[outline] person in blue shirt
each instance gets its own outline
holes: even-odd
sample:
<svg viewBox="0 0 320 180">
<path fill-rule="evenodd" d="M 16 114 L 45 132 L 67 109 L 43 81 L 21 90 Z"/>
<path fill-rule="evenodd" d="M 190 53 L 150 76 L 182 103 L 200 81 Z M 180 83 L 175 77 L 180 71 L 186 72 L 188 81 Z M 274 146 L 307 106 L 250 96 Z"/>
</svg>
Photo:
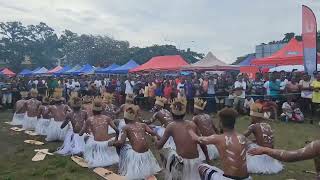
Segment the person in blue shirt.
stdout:
<svg viewBox="0 0 320 180">
<path fill-rule="evenodd" d="M 275 101 L 278 97 L 279 99 L 280 89 L 280 82 L 276 80 L 276 78 L 274 74 L 271 74 L 270 76 L 269 87 L 270 91 L 270 95 L 272 99 L 273 100 Z"/>
</svg>

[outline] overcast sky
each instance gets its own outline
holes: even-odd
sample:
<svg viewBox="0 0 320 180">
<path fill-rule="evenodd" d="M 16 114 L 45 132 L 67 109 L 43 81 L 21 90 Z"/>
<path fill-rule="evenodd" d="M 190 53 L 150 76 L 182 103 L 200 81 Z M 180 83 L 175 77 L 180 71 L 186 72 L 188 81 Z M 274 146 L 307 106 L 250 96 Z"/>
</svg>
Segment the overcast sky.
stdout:
<svg viewBox="0 0 320 180">
<path fill-rule="evenodd" d="M 305 4 L 312 8 L 318 20 L 318 29 L 320 29 L 320 0 L 234 0 L 230 1 L 216 0 L 0 0 L 0 21 L 22 21 L 25 25 L 32 24 L 37 24 L 41 21 L 56 29 L 58 34 L 66 28 L 78 33 L 83 33 L 108 35 L 116 39 L 127 40 L 133 45 L 141 47 L 156 44 L 172 44 L 185 49 L 189 47 L 194 50 L 204 53 L 211 51 L 219 58 L 226 62 L 233 62 L 237 57 L 253 52 L 256 44 L 282 39 L 284 33 L 289 32 L 301 33 L 301 5 Z"/>
</svg>

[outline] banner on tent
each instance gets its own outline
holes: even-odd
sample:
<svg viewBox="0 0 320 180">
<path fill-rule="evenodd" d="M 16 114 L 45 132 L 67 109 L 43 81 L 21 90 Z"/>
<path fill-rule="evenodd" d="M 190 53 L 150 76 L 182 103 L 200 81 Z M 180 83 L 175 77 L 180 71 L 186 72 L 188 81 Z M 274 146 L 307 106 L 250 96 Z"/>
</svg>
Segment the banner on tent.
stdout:
<svg viewBox="0 0 320 180">
<path fill-rule="evenodd" d="M 304 66 L 305 72 L 309 72 L 307 73 L 311 75 L 313 74 L 313 72 L 317 71 L 317 55 L 316 48 L 317 44 L 316 43 L 317 29 L 317 25 L 316 18 L 314 14 L 310 8 L 304 5 L 302 7 L 302 32 L 303 44 L 304 62 Z"/>
</svg>

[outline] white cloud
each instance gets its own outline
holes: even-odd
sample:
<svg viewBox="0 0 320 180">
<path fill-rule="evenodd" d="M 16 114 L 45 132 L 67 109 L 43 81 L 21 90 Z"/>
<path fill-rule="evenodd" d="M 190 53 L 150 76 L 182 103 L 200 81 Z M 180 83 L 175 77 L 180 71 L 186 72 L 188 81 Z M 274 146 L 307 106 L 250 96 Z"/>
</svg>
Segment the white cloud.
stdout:
<svg viewBox="0 0 320 180">
<path fill-rule="evenodd" d="M 37 0 L 0 0 L 0 21 L 21 21 L 27 24 L 35 24 L 42 21 L 53 27 L 59 33 L 65 29 L 69 29 L 78 33 L 103 34 L 111 36 L 117 39 L 127 40 L 133 45 L 145 46 L 155 44 L 164 44 L 168 43 L 177 45 L 181 48 L 190 48 L 205 53 L 210 50 L 219 58 L 228 62 L 234 61 L 237 57 L 254 51 L 254 46 L 259 43 L 282 39 L 284 33 L 289 32 L 301 33 L 301 5 L 305 4 L 309 6 L 314 10 L 319 22 L 320 16 L 320 2 L 315 0 L 271 0 L 267 1 L 261 0 L 235 0 L 231 1 L 211 0 L 202 0 L 198 1 L 190 0 L 138 0 L 140 1 L 126 0 L 50 0 L 43 1 Z"/>
</svg>

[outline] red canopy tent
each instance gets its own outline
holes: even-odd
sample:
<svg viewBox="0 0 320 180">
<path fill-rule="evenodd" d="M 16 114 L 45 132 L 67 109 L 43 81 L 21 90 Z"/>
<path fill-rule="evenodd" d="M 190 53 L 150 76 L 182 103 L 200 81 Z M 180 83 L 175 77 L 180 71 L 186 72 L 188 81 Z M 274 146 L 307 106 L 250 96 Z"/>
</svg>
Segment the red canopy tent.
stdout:
<svg viewBox="0 0 320 180">
<path fill-rule="evenodd" d="M 15 73 L 9 69 L 8 68 L 4 68 L 0 73 L 6 76 L 11 77 L 15 76 L 17 74 Z"/>
<path fill-rule="evenodd" d="M 50 74 L 57 72 L 63 68 L 64 67 L 58 66 L 48 71 L 47 73 Z"/>
<path fill-rule="evenodd" d="M 251 62 L 252 65 L 261 66 L 270 66 L 289 65 L 302 65 L 303 63 L 303 47 L 302 42 L 298 42 L 295 38 L 292 38 L 287 45 L 286 45 L 281 49 L 272 55 L 268 57 L 263 58 L 255 59 Z M 320 57 L 318 52 L 318 59 Z"/>
<path fill-rule="evenodd" d="M 159 56 L 151 58 L 149 61 L 131 70 L 130 71 L 130 72 L 149 71 L 159 70 L 166 71 L 177 70 L 184 66 L 189 64 L 179 55 L 171 55 L 169 56 Z"/>
</svg>

